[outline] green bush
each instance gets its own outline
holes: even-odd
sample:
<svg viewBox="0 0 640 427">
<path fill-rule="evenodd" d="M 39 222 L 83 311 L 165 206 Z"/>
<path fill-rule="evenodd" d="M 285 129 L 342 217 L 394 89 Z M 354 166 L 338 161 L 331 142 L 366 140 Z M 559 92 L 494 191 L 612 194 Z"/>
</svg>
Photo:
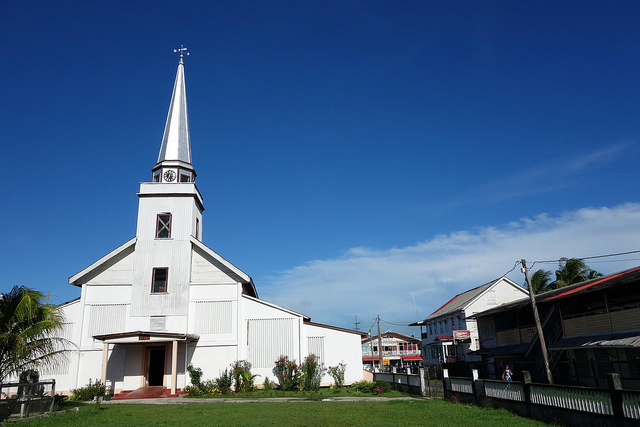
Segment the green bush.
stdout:
<svg viewBox="0 0 640 427">
<path fill-rule="evenodd" d="M 201 369 L 195 367 L 191 364 L 190 363 L 187 367 L 188 372 L 190 377 L 191 384 L 194 386 L 199 386 L 200 384 L 203 373 Z"/>
<path fill-rule="evenodd" d="M 302 374 L 301 381 L 301 388 L 306 391 L 316 391 L 320 388 L 320 384 L 325 371 L 324 365 L 320 363 L 319 357 L 312 353 L 311 355 L 307 356 L 301 366 L 300 366 Z"/>
<path fill-rule="evenodd" d="M 102 384 L 100 380 L 96 380 L 93 384 L 90 378 L 89 384 L 87 386 L 72 390 L 72 395 L 70 400 L 75 401 L 87 401 L 91 400 L 95 397 L 103 397 L 106 392 L 106 388 L 104 384 Z"/>
<path fill-rule="evenodd" d="M 227 394 L 231 393 L 231 388 L 233 384 L 234 377 L 233 372 L 228 369 L 226 369 L 220 373 L 219 377 L 214 380 L 217 387 L 220 393 Z"/>
<path fill-rule="evenodd" d="M 274 387 L 274 383 L 271 381 L 270 381 L 268 377 L 264 379 L 263 386 L 263 390 L 266 391 L 272 391 Z"/>
<path fill-rule="evenodd" d="M 356 392 L 365 393 L 370 393 L 381 394 L 379 390 L 385 390 L 388 388 L 388 384 L 382 381 L 375 381 L 371 382 L 367 381 L 362 381 L 351 384 L 350 388 Z M 375 389 L 378 388 L 378 391 Z"/>
</svg>

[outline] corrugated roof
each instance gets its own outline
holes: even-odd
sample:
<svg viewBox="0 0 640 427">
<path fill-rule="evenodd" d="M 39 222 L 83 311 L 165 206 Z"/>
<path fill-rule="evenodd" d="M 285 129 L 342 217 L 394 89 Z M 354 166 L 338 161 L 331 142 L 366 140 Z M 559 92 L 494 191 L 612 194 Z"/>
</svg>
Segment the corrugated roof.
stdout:
<svg viewBox="0 0 640 427">
<path fill-rule="evenodd" d="M 564 338 L 556 342 L 549 346 L 550 350 L 569 349 L 604 348 L 636 348 L 640 347 L 640 335 L 636 332 L 631 332 L 627 333 L 615 333 L 586 336 L 580 336 Z"/>
<path fill-rule="evenodd" d="M 577 293 L 597 290 L 640 280 L 640 267 L 636 267 L 631 269 L 576 284 L 553 290 L 536 296 L 536 300 L 548 301 L 568 296 Z"/>
<path fill-rule="evenodd" d="M 624 271 L 568 286 L 535 295 L 536 303 L 549 302 L 559 299 L 565 298 L 578 293 L 599 291 L 599 290 L 612 287 L 636 282 L 640 282 L 640 267 L 635 267 Z M 518 307 L 530 305 L 530 299 L 522 299 L 510 303 L 504 304 L 498 307 L 481 312 L 467 317 L 483 317 Z"/>
<path fill-rule="evenodd" d="M 424 321 L 464 309 L 469 303 L 484 292 L 490 287 L 502 279 L 502 277 L 462 293 L 455 296 L 442 306 L 433 312 L 431 315 L 424 319 Z"/>
</svg>

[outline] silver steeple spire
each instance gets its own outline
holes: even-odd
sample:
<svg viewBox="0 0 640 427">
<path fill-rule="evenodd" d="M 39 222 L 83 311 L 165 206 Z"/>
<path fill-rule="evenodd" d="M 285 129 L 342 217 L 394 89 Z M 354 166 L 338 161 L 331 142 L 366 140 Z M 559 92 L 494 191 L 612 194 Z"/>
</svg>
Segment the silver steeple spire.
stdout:
<svg viewBox="0 0 640 427">
<path fill-rule="evenodd" d="M 153 169 L 153 180 L 159 182 L 193 182 L 195 175 L 192 166 L 191 152 L 187 108 L 183 57 L 188 54 L 182 45 L 179 49 L 174 49 L 174 52 L 180 52 L 180 57 L 171 100 L 166 122 L 161 146 L 156 166 Z M 173 173 L 166 173 L 166 169 L 172 169 Z"/>
</svg>

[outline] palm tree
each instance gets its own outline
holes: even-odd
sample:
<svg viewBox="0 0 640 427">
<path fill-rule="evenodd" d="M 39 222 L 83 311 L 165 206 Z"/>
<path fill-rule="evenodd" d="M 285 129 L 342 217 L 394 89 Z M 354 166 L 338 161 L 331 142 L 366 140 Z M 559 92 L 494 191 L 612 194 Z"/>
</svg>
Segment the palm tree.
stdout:
<svg viewBox="0 0 640 427">
<path fill-rule="evenodd" d="M 534 294 L 542 293 L 547 291 L 553 289 L 551 279 L 551 271 L 539 269 L 531 275 L 531 288 Z"/>
<path fill-rule="evenodd" d="M 9 293 L 0 295 L 0 383 L 13 375 L 29 369 L 56 366 L 65 355 L 68 341 L 59 337 L 64 326 L 62 313 L 57 306 L 43 304 L 44 297 L 40 292 L 24 287 L 15 286 Z"/>
<path fill-rule="evenodd" d="M 602 276 L 602 274 L 589 268 L 581 259 L 571 258 L 569 259 L 565 258 L 561 258 L 559 264 L 559 269 L 555 271 L 556 276 L 555 287 L 557 288 L 570 285 Z"/>
</svg>

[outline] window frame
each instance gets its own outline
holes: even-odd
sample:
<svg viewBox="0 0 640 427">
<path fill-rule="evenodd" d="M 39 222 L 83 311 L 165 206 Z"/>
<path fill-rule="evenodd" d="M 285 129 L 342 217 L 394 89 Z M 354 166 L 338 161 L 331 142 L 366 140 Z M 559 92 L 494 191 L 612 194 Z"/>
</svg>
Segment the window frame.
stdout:
<svg viewBox="0 0 640 427">
<path fill-rule="evenodd" d="M 155 238 L 158 239 L 171 239 L 172 223 L 172 214 L 167 212 L 165 212 L 157 214 L 156 221 L 156 225 Z M 168 216 L 169 218 L 168 224 L 163 222 L 163 226 L 164 227 L 160 228 L 160 217 L 163 216 Z M 168 236 L 164 237 L 159 236 L 160 232 L 164 230 L 166 227 L 168 230 Z"/>
<path fill-rule="evenodd" d="M 169 274 L 168 272 L 169 268 L 167 267 L 154 267 L 152 273 L 151 290 L 151 294 L 164 294 L 168 293 L 168 278 Z M 163 270 L 164 270 L 165 275 L 164 280 L 164 290 L 156 290 L 156 272 Z"/>
</svg>

